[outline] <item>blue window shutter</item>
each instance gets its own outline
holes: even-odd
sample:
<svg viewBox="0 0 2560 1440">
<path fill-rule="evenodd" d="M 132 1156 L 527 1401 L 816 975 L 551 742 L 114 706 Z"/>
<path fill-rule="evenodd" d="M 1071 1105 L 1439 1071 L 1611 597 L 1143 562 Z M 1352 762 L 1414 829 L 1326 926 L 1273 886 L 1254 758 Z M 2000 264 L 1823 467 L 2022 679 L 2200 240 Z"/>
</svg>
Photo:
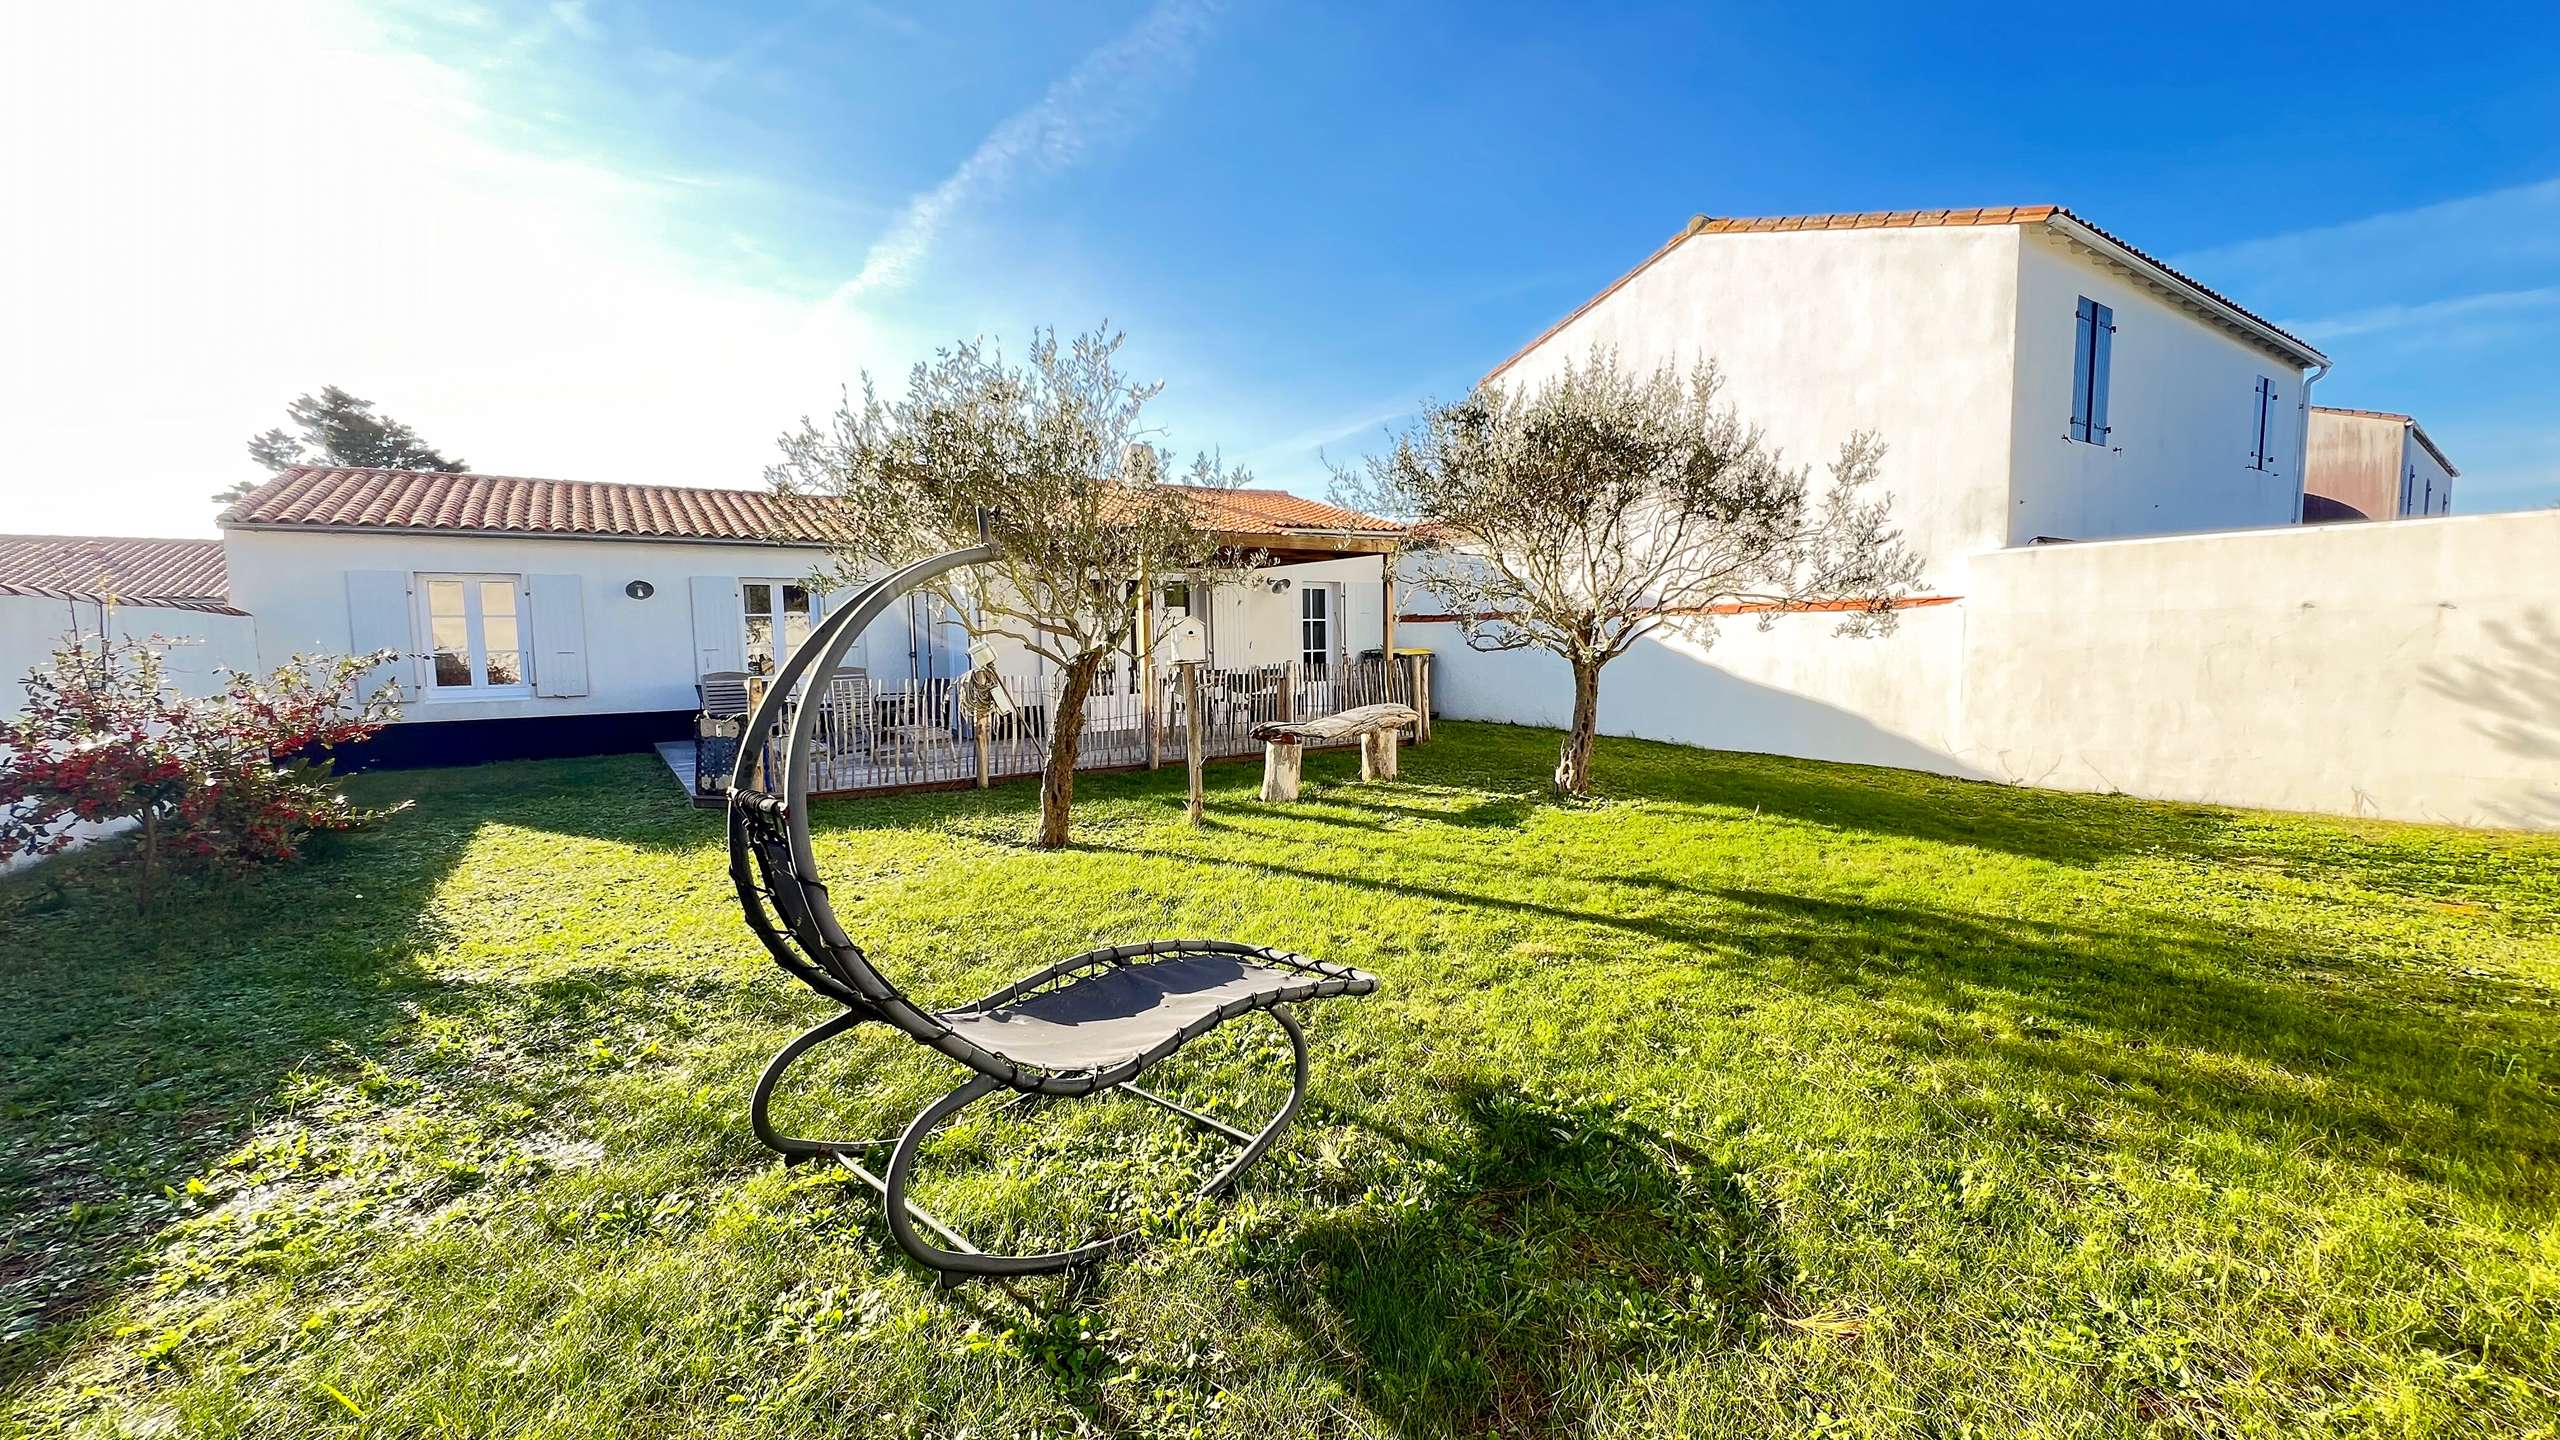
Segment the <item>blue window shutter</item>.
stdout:
<svg viewBox="0 0 2560 1440">
<path fill-rule="evenodd" d="M 423 686 L 416 653 L 420 646 L 412 638 L 410 577 L 406 572 L 368 571 L 343 572 L 348 608 L 350 653 L 367 654 L 381 649 L 399 652 L 395 661 L 368 671 L 358 682 L 358 693 L 367 698 L 391 683 L 403 686 L 406 693 L 415 695 Z"/>
<path fill-rule="evenodd" d="M 2275 383 L 2271 378 L 2262 376 L 2256 380 L 2256 428 L 2251 460 L 2252 468 L 2264 471 L 2273 469 L 2270 444 Z"/>
<path fill-rule="evenodd" d="M 2078 302 L 2075 336 L 2075 357 L 2069 439 L 2086 442 L 2091 439 L 2089 406 L 2090 384 L 2095 348 L 2095 303 L 2083 296 Z"/>
<path fill-rule="evenodd" d="M 581 577 L 573 575 L 533 575 L 527 577 L 533 656 L 533 687 L 539 697 L 574 697 L 589 694 Z"/>
<path fill-rule="evenodd" d="M 2092 303 L 2092 353 L 2089 391 L 2088 438 L 2093 444 L 2107 445 L 2111 432 L 2108 397 L 2113 327 L 2111 307 Z"/>
<path fill-rule="evenodd" d="M 2415 476 L 2414 464 L 2406 469 L 2400 501 L 2399 514 L 2404 517 L 2411 513 L 2414 496 Z"/>
</svg>

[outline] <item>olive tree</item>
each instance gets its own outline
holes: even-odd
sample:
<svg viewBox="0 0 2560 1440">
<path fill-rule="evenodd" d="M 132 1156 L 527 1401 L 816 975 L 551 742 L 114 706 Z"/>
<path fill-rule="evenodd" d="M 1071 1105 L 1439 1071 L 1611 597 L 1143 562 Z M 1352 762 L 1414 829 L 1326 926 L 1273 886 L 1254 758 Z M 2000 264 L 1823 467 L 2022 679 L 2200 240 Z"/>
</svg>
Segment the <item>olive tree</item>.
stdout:
<svg viewBox="0 0 2560 1440">
<path fill-rule="evenodd" d="M 1047 849 L 1067 844 L 1075 767 L 1087 703 L 1105 660 L 1132 647 L 1144 577 L 1183 575 L 1210 582 L 1240 566 L 1200 522 L 1197 497 L 1166 479 L 1175 465 L 1143 418 L 1162 383 L 1132 381 L 1114 364 L 1123 336 L 1098 330 L 1061 345 L 1053 331 L 1040 331 L 1018 365 L 984 340 L 956 343 L 914 367 L 902 397 L 884 401 L 867 374 L 824 427 L 810 420 L 782 440 L 783 460 L 767 472 L 777 493 L 828 499 L 838 583 L 902 562 L 988 540 L 998 552 L 991 564 L 935 581 L 930 590 L 975 638 L 1006 637 L 1058 668 L 1060 679 L 1049 721 L 1036 844 Z M 1227 488 L 1245 480 L 1203 454 L 1182 478 L 1189 487 Z"/>
<path fill-rule="evenodd" d="M 1867 495 L 1884 450 L 1868 433 L 1846 437 L 1819 494 L 1806 467 L 1792 466 L 1719 397 L 1723 382 L 1713 364 L 1635 372 L 1601 350 L 1535 387 L 1482 386 L 1462 400 L 1433 406 L 1383 454 L 1335 472 L 1338 501 L 1414 522 L 1414 534 L 1434 541 L 1417 550 L 1411 572 L 1453 611 L 1467 645 L 1482 652 L 1542 647 L 1567 661 L 1574 690 L 1572 716 L 1552 781 L 1557 794 L 1588 795 L 1601 670 L 1647 636 L 1668 630 L 1711 644 L 1719 612 L 1757 612 L 1764 629 L 1777 614 L 1807 607 L 1840 613 L 1839 634 L 1874 635 L 1893 628 L 1896 602 L 1916 583 L 1922 565 L 1890 523 L 1889 500 Z"/>
</svg>

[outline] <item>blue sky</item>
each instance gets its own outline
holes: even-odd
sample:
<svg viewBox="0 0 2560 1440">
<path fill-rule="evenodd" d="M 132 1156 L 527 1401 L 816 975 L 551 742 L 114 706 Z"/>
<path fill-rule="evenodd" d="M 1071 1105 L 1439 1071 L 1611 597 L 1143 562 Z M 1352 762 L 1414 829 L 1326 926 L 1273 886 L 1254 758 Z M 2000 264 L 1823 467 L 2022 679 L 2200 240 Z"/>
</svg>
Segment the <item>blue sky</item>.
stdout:
<svg viewBox="0 0 2560 1440">
<path fill-rule="evenodd" d="M 2560 182 L 2560 16 L 2226 6 L 2086 22 L 1890 5 L 1864 9 L 1227 3 L 937 4 L 810 0 L 754 9 L 629 3 L 276 3 L 252 7 L 68 7 L 0 22 L 0 159 L 49 222 L 0 235 L 0 391 L 2 528 L 210 533 L 205 490 L 256 472 L 238 447 L 296 392 L 334 382 L 371 396 L 483 470 L 701 484 L 755 485 L 777 432 L 865 366 L 891 379 L 940 340 L 1109 322 L 1129 332 L 1131 366 L 1169 382 L 1158 412 L 1177 448 L 1215 447 L 1272 484 L 1321 495 L 1324 455 L 1355 456 L 1428 397 L 1450 395 L 1672 233 L 1689 216 L 2059 201 L 2310 337 L 2338 359 L 2321 402 L 2415 412 L 2462 468 L 2461 510 L 2560 502 Z"/>
</svg>

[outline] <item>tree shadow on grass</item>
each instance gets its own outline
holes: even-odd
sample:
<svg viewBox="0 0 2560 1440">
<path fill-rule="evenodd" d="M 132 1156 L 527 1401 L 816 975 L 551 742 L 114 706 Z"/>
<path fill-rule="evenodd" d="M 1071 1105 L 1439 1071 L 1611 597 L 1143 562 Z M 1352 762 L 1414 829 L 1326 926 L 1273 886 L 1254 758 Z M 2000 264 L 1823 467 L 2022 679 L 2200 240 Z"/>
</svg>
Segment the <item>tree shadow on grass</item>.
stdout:
<svg viewBox="0 0 2560 1440">
<path fill-rule="evenodd" d="M 2560 1112 L 2545 1081 L 2560 1052 L 2534 1018 L 2542 1003 L 2517 981 L 2350 957 L 2274 932 L 2136 911 L 2103 926 L 1979 916 L 1740 888 L 1716 888 L 1718 944 L 1754 958 L 1761 974 L 1810 994 L 1850 991 L 1900 1016 L 1900 1044 L 1920 1052 L 1970 1052 L 2184 1124 L 2318 1137 L 2301 1143 L 2357 1164 L 2378 1161 L 2431 1186 L 2530 1201 L 2560 1168 Z"/>
<path fill-rule="evenodd" d="M 1308 1210 L 1305 1222 L 1246 1239 L 1224 1251 L 1249 1299 L 1297 1337 L 1309 1361 L 1404 1435 L 1534 1436 L 1578 1431 L 1581 1407 L 1666 1351 L 1745 1345 L 1769 1317 L 1796 1317 L 1801 1307 L 1774 1223 L 1730 1172 L 1612 1107 L 1547 1099 L 1510 1082 L 1469 1077 L 1445 1082 L 1446 1112 L 1410 1125 L 1330 1106 L 1312 1106 L 1305 1123 L 1365 1130 L 1376 1142 L 1363 1195 Z M 960 1288 L 946 1296 L 1040 1369 L 1097 1434 L 1124 1433 L 1129 1395 L 1111 1385 L 1125 1364 L 1109 1347 L 1108 1269 Z"/>
<path fill-rule="evenodd" d="M 149 916 L 134 913 L 109 846 L 0 881 L 0 921 L 19 943 L 6 979 L 10 1023 L 0 1029 L 0 1182 L 10 1198 L 0 1228 L 0 1390 L 11 1386 L 76 1336 L 79 1319 L 112 1293 L 110 1280 L 186 1209 L 177 1193 L 285 1105 L 278 1092 L 295 1073 L 351 1068 L 445 988 L 418 961 L 445 940 L 430 901 L 481 823 L 476 815 L 420 808 L 356 834 L 316 837 L 295 867 L 245 876 L 178 879 Z"/>
<path fill-rule="evenodd" d="M 1605 1107 L 1559 1102 L 1510 1085 L 1466 1080 L 1455 1091 L 1460 1137 L 1442 1139 L 1371 1116 L 1329 1116 L 1372 1131 L 1404 1160 L 1404 1182 L 1343 1207 L 1317 1211 L 1307 1224 L 1248 1251 L 1242 1270 L 1312 1347 L 1346 1357 L 1345 1385 L 1409 1434 L 1544 1434 L 1577 1429 L 1581 1417 L 1563 1412 L 1668 1346 L 1688 1350 L 1742 1345 L 1768 1312 L 1791 1313 L 1791 1272 L 1770 1220 L 1734 1177 L 1673 1140 Z"/>
<path fill-rule="evenodd" d="M 1890 767 L 1824 762 L 1750 752 L 1706 750 L 1672 743 L 1603 735 L 1597 742 L 1592 774 L 1597 798 L 1693 811 L 1706 818 L 1775 816 L 1811 825 L 2003 852 L 2064 865 L 2089 866 L 2133 851 L 2202 853 L 2227 831 L 2234 813 L 2213 807 L 2044 790 Z M 1407 778 L 1438 784 L 1471 784 L 1542 804 L 1557 732 L 1487 723 L 1452 722 L 1406 758 Z M 1326 798 L 1359 806 L 1360 795 L 1335 793 Z"/>
<path fill-rule="evenodd" d="M 1691 886 L 1660 876 L 1611 879 L 1667 893 L 1677 902 L 1632 914 L 1277 862 L 1189 854 L 1186 859 L 1474 910 L 1504 911 L 1544 924 L 1617 932 L 1809 995 L 1898 1006 L 1908 1044 L 2039 1070 L 2090 1095 L 2185 1121 L 2276 1132 L 2311 1125 L 2331 1148 L 2457 1189 L 2519 1198 L 2549 1177 L 2555 1128 L 2551 1098 L 2534 1076 L 2560 1071 L 2560 1047 L 2533 1027 L 2536 1001 L 2493 976 L 2441 973 L 2333 951 L 2294 934 L 2137 910 L 2082 924 L 1888 905 L 1736 887 Z M 1626 1026 L 1625 1043 L 1639 1043 L 1646 1016 L 1605 1014 L 1606 1005 L 1589 1022 Z M 2541 1157 L 2527 1168 L 2473 1163 L 2492 1155 Z M 1151 857 L 1175 851 L 1101 845 Z"/>
</svg>

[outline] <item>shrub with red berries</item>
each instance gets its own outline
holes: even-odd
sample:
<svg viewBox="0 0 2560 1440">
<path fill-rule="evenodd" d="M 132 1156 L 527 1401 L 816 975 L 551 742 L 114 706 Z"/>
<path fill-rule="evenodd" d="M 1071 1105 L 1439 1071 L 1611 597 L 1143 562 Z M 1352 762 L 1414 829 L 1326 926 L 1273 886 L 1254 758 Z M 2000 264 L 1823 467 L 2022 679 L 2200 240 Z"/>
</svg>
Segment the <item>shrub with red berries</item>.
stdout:
<svg viewBox="0 0 2560 1440">
<path fill-rule="evenodd" d="M 354 828 L 390 812 L 357 808 L 333 783 L 329 753 L 372 735 L 398 715 L 396 686 L 359 700 L 358 679 L 393 654 L 295 659 L 265 678 L 226 668 L 221 693 L 190 698 L 169 685 L 158 647 L 71 638 L 27 678 L 24 711 L 0 726 L 0 855 L 48 855 L 73 844 L 83 824 L 132 820 L 138 828 L 139 902 L 147 906 L 165 860 L 214 869 L 290 861 L 311 832 Z"/>
</svg>

